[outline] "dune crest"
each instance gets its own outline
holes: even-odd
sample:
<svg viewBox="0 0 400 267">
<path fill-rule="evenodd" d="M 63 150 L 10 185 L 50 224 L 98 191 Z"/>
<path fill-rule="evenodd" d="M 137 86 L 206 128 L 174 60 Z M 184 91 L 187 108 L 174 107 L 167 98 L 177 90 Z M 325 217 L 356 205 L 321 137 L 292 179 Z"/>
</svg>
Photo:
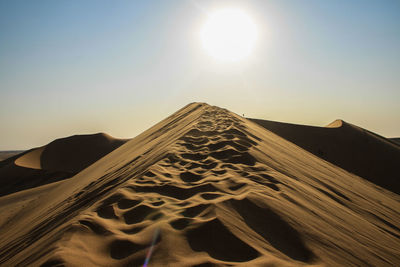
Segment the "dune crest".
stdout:
<svg viewBox="0 0 400 267">
<path fill-rule="evenodd" d="M 4 226 L 0 234 L 0 265 L 69 266 L 141 266 L 149 260 L 149 266 L 198 266 L 239 265 L 243 266 L 358 265 L 393 266 L 400 262 L 398 252 L 400 248 L 400 197 L 322 160 L 249 120 L 223 109 L 201 103 L 193 103 L 183 108 L 59 185 L 49 189 L 45 195 L 32 201 Z"/>
<path fill-rule="evenodd" d="M 338 128 L 342 127 L 345 122 L 343 121 L 344 120 L 339 119 L 335 120 L 324 127 L 331 128 Z"/>
</svg>

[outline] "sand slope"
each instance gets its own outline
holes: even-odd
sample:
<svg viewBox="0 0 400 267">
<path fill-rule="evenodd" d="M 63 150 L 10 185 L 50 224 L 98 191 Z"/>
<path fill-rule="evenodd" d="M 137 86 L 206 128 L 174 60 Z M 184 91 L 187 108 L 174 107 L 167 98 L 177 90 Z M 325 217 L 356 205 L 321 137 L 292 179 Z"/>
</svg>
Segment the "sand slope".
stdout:
<svg viewBox="0 0 400 267">
<path fill-rule="evenodd" d="M 400 264 L 400 197 L 342 169 L 324 161 L 256 124 L 226 110 L 195 102 L 187 106 L 112 152 L 71 178 L 46 189 L 46 193 L 27 203 L 2 226 L 0 234 L 0 264 L 7 266 L 143 266 L 147 254 L 152 254 L 148 266 L 297 266 L 301 265 L 352 266 L 368 265 L 393 266 Z M 11 197 L 22 199 L 23 196 L 8 196 L 0 199 L 0 203 L 9 203 Z M 39 187 L 16 194 L 26 194 L 33 190 L 44 191 Z"/>
<path fill-rule="evenodd" d="M 325 160 L 330 162 L 348 171 L 364 178 L 374 183 L 398 194 L 400 193 L 400 174 L 399 170 L 400 158 L 400 147 L 390 140 L 361 128 L 345 122 L 341 120 L 337 120 L 333 122 L 326 127 L 318 127 L 285 123 L 265 120 L 251 119 L 253 121 L 280 136 Z"/>
<path fill-rule="evenodd" d="M 61 180 L 71 177 L 126 142 L 128 140 L 116 139 L 102 133 L 89 135 L 79 135 L 58 139 L 42 147 L 36 148 L 29 150 L 0 162 L 0 196 L 49 183 L 55 182 Z"/>
</svg>

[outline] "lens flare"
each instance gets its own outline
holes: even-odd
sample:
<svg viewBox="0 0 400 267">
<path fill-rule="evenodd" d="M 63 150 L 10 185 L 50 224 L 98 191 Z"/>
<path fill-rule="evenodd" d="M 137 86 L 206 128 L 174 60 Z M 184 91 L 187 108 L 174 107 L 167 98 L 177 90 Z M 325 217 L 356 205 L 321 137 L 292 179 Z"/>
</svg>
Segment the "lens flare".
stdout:
<svg viewBox="0 0 400 267">
<path fill-rule="evenodd" d="M 147 267 L 151 257 L 154 247 L 160 232 L 159 228 L 157 228 L 154 233 L 152 243 L 147 253 L 145 261 L 143 265 L 143 267 Z"/>
</svg>

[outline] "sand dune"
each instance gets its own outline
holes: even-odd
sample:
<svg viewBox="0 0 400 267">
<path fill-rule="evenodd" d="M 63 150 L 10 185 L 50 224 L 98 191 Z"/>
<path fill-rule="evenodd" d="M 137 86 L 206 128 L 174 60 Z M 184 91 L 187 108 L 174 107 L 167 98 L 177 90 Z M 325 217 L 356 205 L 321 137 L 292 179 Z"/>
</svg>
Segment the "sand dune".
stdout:
<svg viewBox="0 0 400 267">
<path fill-rule="evenodd" d="M 0 162 L 0 196 L 5 195 L 23 190 L 69 178 L 90 165 L 126 142 L 128 140 L 116 139 L 102 133 L 90 135 L 79 135 L 58 139 L 42 147 L 36 148 L 29 150 Z"/>
<path fill-rule="evenodd" d="M 0 233 L 0 264 L 7 266 L 141 266 L 149 260 L 148 266 L 290 266 L 308 265 L 321 266 L 354 265 L 395 266 L 400 264 L 400 196 L 377 186 L 321 159 L 253 122 L 221 108 L 193 102 L 143 133 L 126 143 L 69 179 L 56 184 L 39 187 L 0 198 L 3 213 L 12 208 L 12 203 L 18 203 L 18 210 L 3 221 Z M 23 203 L 24 196 L 32 201 Z"/>
<path fill-rule="evenodd" d="M 325 127 L 319 127 L 291 124 L 279 122 L 254 119 L 250 119 L 272 132 L 295 144 L 319 157 L 336 165 L 348 171 L 364 178 L 380 186 L 399 194 L 400 192 L 400 175 L 399 171 L 400 157 L 400 147 L 388 139 L 351 124 L 345 122 L 341 120 L 337 120 Z"/>
<path fill-rule="evenodd" d="M 390 140 L 394 142 L 399 145 L 400 145 L 400 138 L 390 138 Z"/>
<path fill-rule="evenodd" d="M 4 160 L 19 154 L 25 151 L 21 150 L 11 150 L 9 151 L 0 151 L 0 162 Z"/>
<path fill-rule="evenodd" d="M 27 153 L 15 160 L 15 164 L 19 166 L 35 169 L 41 169 L 57 171 L 62 171 L 76 173 L 85 168 L 123 144 L 128 140 L 116 139 L 104 133 L 97 133 L 99 134 L 77 135 L 64 138 L 58 139 L 46 145 L 46 146 L 35 149 Z"/>
</svg>

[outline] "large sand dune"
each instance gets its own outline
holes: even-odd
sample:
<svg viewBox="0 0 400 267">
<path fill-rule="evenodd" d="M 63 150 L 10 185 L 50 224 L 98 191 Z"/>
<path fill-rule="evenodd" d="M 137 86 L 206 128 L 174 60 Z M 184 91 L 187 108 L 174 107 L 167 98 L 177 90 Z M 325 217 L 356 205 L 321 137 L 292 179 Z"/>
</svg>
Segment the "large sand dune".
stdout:
<svg viewBox="0 0 400 267">
<path fill-rule="evenodd" d="M 271 121 L 255 119 L 251 120 L 280 136 L 325 160 L 330 162 L 348 171 L 364 178 L 374 183 L 398 194 L 400 193 L 400 174 L 399 170 L 400 162 L 400 147 L 392 140 L 388 139 L 356 126 L 345 122 L 341 120 L 337 120 L 333 122 L 326 127 L 319 127 L 300 125 Z"/>
<path fill-rule="evenodd" d="M 400 145 L 400 138 L 390 138 L 390 140 L 394 142 L 399 145 Z"/>
<path fill-rule="evenodd" d="M 400 264 L 400 196 L 321 159 L 253 122 L 221 108 L 195 103 L 185 107 L 67 180 L 23 191 L 0 198 L 1 211 L 9 216 L 2 221 L 0 236 L 0 264 L 7 266 L 141 266 L 149 260 L 148 266 L 295 266 L 303 265 L 326 266 L 395 266 Z"/>
<path fill-rule="evenodd" d="M 82 170 L 113 150 L 124 144 L 128 140 L 120 139 L 116 139 L 104 133 L 97 133 L 99 134 L 77 135 L 64 138 L 58 139 L 46 145 L 46 146 L 34 149 L 15 160 L 15 164 L 19 166 L 35 169 L 41 169 L 57 171 L 63 171 L 72 173 L 76 173 Z"/>
<path fill-rule="evenodd" d="M 14 156 L 19 154 L 25 151 L 21 150 L 10 150 L 8 151 L 0 151 L 0 162 Z"/>
<path fill-rule="evenodd" d="M 79 135 L 58 139 L 42 147 L 32 149 L 8 158 L 0 163 L 0 196 L 65 179 L 71 177 L 112 151 L 126 142 L 127 140 L 113 138 L 103 133 L 98 134 L 84 135 Z"/>
</svg>

